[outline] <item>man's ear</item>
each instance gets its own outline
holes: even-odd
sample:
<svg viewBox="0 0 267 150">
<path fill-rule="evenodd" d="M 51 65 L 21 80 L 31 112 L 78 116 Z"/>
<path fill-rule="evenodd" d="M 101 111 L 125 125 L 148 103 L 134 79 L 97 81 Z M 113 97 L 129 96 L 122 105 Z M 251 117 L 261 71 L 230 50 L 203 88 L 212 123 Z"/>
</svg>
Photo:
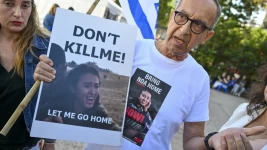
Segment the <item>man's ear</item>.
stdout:
<svg viewBox="0 0 267 150">
<path fill-rule="evenodd" d="M 209 30 L 206 36 L 201 43 L 201 44 L 205 44 L 214 34 L 214 31 L 212 29 L 210 32 Z"/>
</svg>

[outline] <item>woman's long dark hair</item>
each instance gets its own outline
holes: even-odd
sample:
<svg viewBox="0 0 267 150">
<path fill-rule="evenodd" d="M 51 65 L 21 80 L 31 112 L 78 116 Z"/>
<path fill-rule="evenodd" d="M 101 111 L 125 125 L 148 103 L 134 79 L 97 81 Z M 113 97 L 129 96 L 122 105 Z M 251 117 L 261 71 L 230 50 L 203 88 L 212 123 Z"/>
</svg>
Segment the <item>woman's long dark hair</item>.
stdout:
<svg viewBox="0 0 267 150">
<path fill-rule="evenodd" d="M 98 77 L 99 81 L 99 85 L 100 83 L 100 78 L 99 71 L 94 67 L 90 65 L 86 64 L 81 64 L 77 66 L 68 73 L 67 77 L 68 87 L 73 87 L 75 89 L 79 80 L 80 80 L 81 76 L 88 73 L 92 74 Z M 100 104 L 100 96 L 98 95 L 94 103 L 93 108 L 95 108 L 99 106 Z"/>
<path fill-rule="evenodd" d="M 251 116 L 255 111 L 258 115 L 258 111 L 263 108 L 267 106 L 267 103 L 264 97 L 264 91 L 267 84 L 267 64 L 264 64 L 258 69 L 257 74 L 256 82 L 253 84 L 251 90 L 249 94 L 249 104 L 247 107 L 247 114 Z"/>
</svg>

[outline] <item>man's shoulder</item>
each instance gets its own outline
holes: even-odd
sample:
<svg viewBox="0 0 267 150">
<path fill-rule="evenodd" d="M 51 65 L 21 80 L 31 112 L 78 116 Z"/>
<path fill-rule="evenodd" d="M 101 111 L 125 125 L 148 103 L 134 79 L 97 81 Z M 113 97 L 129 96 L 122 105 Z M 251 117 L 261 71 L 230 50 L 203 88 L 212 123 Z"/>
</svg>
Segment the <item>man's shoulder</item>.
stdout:
<svg viewBox="0 0 267 150">
<path fill-rule="evenodd" d="M 187 68 L 190 68 L 194 73 L 195 71 L 196 75 L 200 75 L 200 74 L 207 77 L 208 76 L 209 76 L 207 72 L 204 67 L 200 64 L 189 54 L 190 59 L 191 59 L 190 63 L 190 67 Z"/>
<path fill-rule="evenodd" d="M 135 50 L 135 58 L 148 58 L 143 56 L 147 56 L 148 52 L 149 54 L 152 49 L 153 51 L 153 48 L 154 40 L 148 39 L 144 39 L 142 40 L 138 40 L 136 41 Z"/>
</svg>

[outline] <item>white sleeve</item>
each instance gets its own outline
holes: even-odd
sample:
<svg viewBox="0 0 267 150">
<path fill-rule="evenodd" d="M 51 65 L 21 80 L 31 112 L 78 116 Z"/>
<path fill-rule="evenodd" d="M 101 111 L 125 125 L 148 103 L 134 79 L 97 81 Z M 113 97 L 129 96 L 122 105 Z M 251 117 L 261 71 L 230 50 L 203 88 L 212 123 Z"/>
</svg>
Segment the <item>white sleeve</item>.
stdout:
<svg viewBox="0 0 267 150">
<path fill-rule="evenodd" d="M 267 150 L 267 145 L 266 145 L 260 150 Z"/>
<path fill-rule="evenodd" d="M 198 94 L 197 94 L 191 109 L 190 112 L 186 118 L 184 122 L 199 122 L 208 121 L 209 119 L 209 107 L 210 89 L 209 78 L 208 75 L 202 85 L 201 89 Z"/>
<path fill-rule="evenodd" d="M 239 127 L 239 128 L 244 126 L 251 121 L 249 120 L 251 117 L 247 115 L 246 107 L 248 106 L 248 103 L 243 103 L 239 105 L 234 111 L 232 115 L 226 123 L 220 128 L 219 132 L 220 132 L 228 128 Z"/>
</svg>

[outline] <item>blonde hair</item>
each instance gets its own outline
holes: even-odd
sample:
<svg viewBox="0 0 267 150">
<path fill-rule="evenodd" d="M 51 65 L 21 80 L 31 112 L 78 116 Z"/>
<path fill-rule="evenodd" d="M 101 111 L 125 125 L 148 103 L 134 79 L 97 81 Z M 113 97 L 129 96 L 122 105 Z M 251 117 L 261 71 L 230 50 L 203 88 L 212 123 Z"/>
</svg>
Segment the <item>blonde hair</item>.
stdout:
<svg viewBox="0 0 267 150">
<path fill-rule="evenodd" d="M 35 5 L 33 0 L 32 1 L 32 11 L 29 18 L 28 22 L 25 28 L 20 32 L 18 37 L 16 38 L 14 42 L 16 46 L 15 64 L 14 69 L 15 73 L 22 77 L 24 76 L 24 57 L 26 53 L 28 48 L 30 47 L 30 52 L 35 56 L 33 52 L 31 47 L 33 46 L 33 39 L 34 35 L 36 35 L 45 38 L 49 37 L 50 35 L 49 31 L 41 27 L 40 24 L 37 11 L 36 9 L 36 5 Z"/>
<path fill-rule="evenodd" d="M 49 13 L 55 15 L 54 10 L 55 9 L 60 6 L 57 4 L 53 4 L 49 11 Z"/>
</svg>

